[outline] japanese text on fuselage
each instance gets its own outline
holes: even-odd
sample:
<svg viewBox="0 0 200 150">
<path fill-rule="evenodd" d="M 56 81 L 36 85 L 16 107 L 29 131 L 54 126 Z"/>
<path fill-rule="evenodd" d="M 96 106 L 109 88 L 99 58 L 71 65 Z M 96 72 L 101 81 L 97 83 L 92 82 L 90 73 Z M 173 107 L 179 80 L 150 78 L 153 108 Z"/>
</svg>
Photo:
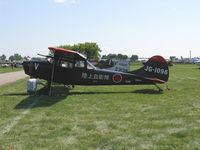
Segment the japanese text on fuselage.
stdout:
<svg viewBox="0 0 200 150">
<path fill-rule="evenodd" d="M 87 79 L 100 80 L 109 80 L 109 75 L 99 74 L 86 73 L 82 73 L 81 76 L 82 79 Z"/>
</svg>

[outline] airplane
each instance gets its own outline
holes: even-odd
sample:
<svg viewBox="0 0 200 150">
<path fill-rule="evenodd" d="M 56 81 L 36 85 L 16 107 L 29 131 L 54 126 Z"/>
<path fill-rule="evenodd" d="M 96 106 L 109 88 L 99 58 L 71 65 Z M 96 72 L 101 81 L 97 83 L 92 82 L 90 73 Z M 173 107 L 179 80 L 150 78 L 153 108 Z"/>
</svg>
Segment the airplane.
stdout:
<svg viewBox="0 0 200 150">
<path fill-rule="evenodd" d="M 194 63 L 198 65 L 199 67 L 200 65 L 200 59 L 197 59 Z"/>
<path fill-rule="evenodd" d="M 130 71 L 130 66 L 129 61 L 125 60 L 121 59 L 123 60 L 119 60 L 105 59 L 107 60 L 103 60 L 99 61 L 99 63 L 95 65 L 94 66 L 98 68 L 103 69 L 114 71 L 126 72 Z"/>
<path fill-rule="evenodd" d="M 28 60 L 23 62 L 24 72 L 28 75 L 32 77 L 46 80 L 49 84 L 50 88 L 50 94 L 51 92 L 51 87 L 53 82 L 54 82 L 66 85 L 70 85 L 73 87 L 76 85 L 96 85 L 94 86 L 101 85 L 154 85 L 161 91 L 163 90 L 156 85 L 161 84 L 168 82 L 169 72 L 168 65 L 165 59 L 161 56 L 154 56 L 149 59 L 144 66 L 139 69 L 132 71 L 124 72 L 101 69 L 95 67 L 89 62 L 85 56 L 78 52 L 70 50 L 60 48 L 52 47 L 48 47 L 51 55 L 40 55 L 45 57 L 48 59 L 39 61 L 40 60 Z"/>
</svg>

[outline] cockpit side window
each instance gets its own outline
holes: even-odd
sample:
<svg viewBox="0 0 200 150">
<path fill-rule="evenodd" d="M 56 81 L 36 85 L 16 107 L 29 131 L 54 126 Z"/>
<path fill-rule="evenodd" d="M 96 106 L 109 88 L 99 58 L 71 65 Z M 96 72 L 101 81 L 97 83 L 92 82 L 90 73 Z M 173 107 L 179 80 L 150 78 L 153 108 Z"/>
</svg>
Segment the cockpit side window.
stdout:
<svg viewBox="0 0 200 150">
<path fill-rule="evenodd" d="M 68 68 L 72 69 L 73 67 L 73 63 L 66 60 L 61 60 L 60 63 L 60 67 L 64 68 Z"/>
<path fill-rule="evenodd" d="M 57 66 L 64 68 L 75 69 L 75 68 L 79 69 L 83 68 L 81 69 L 95 69 L 95 68 L 89 61 L 85 60 L 79 60 L 69 56 L 68 58 L 68 56 L 64 56 L 63 58 L 63 56 L 59 58 L 58 61 Z"/>
<path fill-rule="evenodd" d="M 75 68 L 85 68 L 85 61 L 79 60 L 77 61 L 75 61 Z"/>
</svg>

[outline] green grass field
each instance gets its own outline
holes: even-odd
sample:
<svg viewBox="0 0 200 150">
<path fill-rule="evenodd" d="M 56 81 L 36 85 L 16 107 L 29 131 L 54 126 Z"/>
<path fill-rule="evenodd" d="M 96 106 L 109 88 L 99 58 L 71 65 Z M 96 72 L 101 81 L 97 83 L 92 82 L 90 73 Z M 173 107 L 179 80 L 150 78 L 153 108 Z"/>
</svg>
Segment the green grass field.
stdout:
<svg viewBox="0 0 200 150">
<path fill-rule="evenodd" d="M 176 65 L 170 68 L 170 77 L 168 85 L 171 90 L 166 90 L 161 94 L 153 85 L 138 86 L 76 86 L 75 89 L 69 91 L 64 86 L 54 86 L 53 97 L 43 96 L 30 96 L 26 95 L 26 79 L 13 83 L 5 85 L 0 87 L 0 149 L 5 149 L 12 148 L 18 150 L 66 150 L 64 149 L 75 150 L 79 149 L 86 150 L 123 150 L 129 149 L 138 150 L 200 150 L 200 69 L 195 65 Z M 131 68 L 136 68 L 139 66 L 134 66 Z M 162 84 L 161 87 L 166 88 Z"/>
<path fill-rule="evenodd" d="M 2 73 L 13 72 L 22 70 L 22 68 L 18 68 L 6 67 L 5 68 L 1 67 L 0 68 L 0 75 Z"/>
</svg>

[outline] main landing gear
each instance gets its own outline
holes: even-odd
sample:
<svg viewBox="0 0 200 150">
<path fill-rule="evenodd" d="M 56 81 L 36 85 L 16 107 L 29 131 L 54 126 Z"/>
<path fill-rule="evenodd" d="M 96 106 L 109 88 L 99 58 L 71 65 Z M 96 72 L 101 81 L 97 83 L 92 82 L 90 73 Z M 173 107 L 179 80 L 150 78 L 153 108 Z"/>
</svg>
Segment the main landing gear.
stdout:
<svg viewBox="0 0 200 150">
<path fill-rule="evenodd" d="M 163 92 L 163 89 L 156 84 L 154 84 L 155 86 L 159 91 L 159 92 Z M 167 84 L 165 84 L 166 86 L 166 90 L 170 90 L 170 89 Z"/>
<path fill-rule="evenodd" d="M 66 87 L 70 90 L 74 89 L 75 85 L 63 85 Z"/>
<path fill-rule="evenodd" d="M 156 84 L 154 84 L 155 86 L 159 91 L 159 92 L 163 92 L 163 89 Z"/>
</svg>

